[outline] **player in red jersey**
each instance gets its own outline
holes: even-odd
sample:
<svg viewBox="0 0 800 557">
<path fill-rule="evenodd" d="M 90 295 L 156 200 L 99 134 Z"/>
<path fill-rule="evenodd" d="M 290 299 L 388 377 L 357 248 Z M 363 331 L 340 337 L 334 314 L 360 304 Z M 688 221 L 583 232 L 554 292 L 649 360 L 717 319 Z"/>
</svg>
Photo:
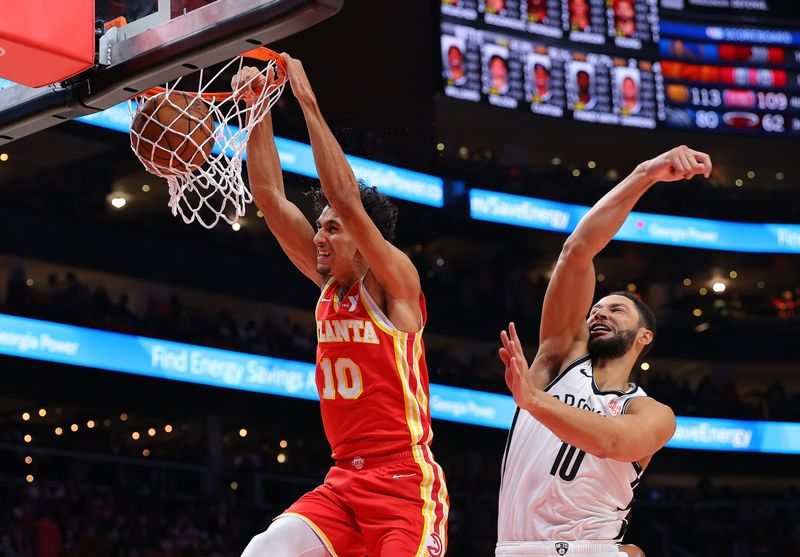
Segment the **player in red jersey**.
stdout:
<svg viewBox="0 0 800 557">
<path fill-rule="evenodd" d="M 254 128 L 248 144 L 248 170 L 252 191 L 269 227 L 294 265 L 322 289 L 315 313 L 318 339 L 316 378 L 324 427 L 335 462 L 322 485 L 303 496 L 250 542 L 242 557 L 289 557 L 440 556 L 446 552 L 448 499 L 443 473 L 432 457 L 428 378 L 422 337 L 427 312 L 418 274 L 408 257 L 391 244 L 398 214 L 394 205 L 374 188 L 359 185 L 341 149 L 322 116 L 302 64 L 284 53 L 291 87 L 305 117 L 322 189 L 317 196 L 319 214 L 316 233 L 298 208 L 286 199 L 270 116 Z M 251 83 L 243 96 L 247 101 L 265 82 L 253 68 L 244 68 L 234 79 Z"/>
</svg>

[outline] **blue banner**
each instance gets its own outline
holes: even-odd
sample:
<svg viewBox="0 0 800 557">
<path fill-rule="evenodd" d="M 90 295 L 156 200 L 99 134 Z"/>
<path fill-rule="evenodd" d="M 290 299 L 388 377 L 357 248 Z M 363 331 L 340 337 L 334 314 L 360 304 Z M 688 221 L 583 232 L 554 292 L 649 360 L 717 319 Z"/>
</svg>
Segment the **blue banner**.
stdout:
<svg viewBox="0 0 800 557">
<path fill-rule="evenodd" d="M 115 333 L 0 314 L 0 354 L 99 369 L 310 400 L 318 400 L 313 364 Z M 667 447 L 684 449 L 737 451 L 763 453 L 800 454 L 800 424 L 702 418 L 678 417 L 677 431 Z M 430 388 L 430 405 L 432 418 L 501 429 L 509 429 L 516 407 L 511 396 L 433 384 Z"/>
<path fill-rule="evenodd" d="M 784 454 L 800 454 L 800 424 L 779 422 L 732 420 L 688 417 L 678 417 L 677 429 L 673 437 L 666 446 L 670 448 Z"/>
<path fill-rule="evenodd" d="M 661 36 L 672 37 L 678 37 L 708 41 L 739 43 L 758 45 L 793 46 L 800 45 L 800 32 L 795 30 L 760 28 L 731 27 L 699 24 L 661 20 L 659 24 Z"/>
<path fill-rule="evenodd" d="M 800 254 L 800 225 L 778 224 L 742 223 L 632 212 L 614 238 L 625 241 L 739 252 L 779 253 Z M 580 220 L 588 211 L 588 207 L 477 189 L 470 189 L 470 214 L 473 219 L 566 233 L 572 232 Z"/>
<path fill-rule="evenodd" d="M 351 155 L 345 155 L 357 179 L 375 187 L 387 195 L 400 199 L 436 207 L 442 207 L 444 202 L 442 178 L 392 166 Z M 275 140 L 283 170 L 313 178 L 318 178 L 310 145 L 282 138 L 276 136 Z M 78 118 L 75 120 L 124 133 L 130 133 L 130 115 L 127 103 L 122 103 L 107 110 Z M 237 130 L 228 130 L 232 135 Z"/>
</svg>

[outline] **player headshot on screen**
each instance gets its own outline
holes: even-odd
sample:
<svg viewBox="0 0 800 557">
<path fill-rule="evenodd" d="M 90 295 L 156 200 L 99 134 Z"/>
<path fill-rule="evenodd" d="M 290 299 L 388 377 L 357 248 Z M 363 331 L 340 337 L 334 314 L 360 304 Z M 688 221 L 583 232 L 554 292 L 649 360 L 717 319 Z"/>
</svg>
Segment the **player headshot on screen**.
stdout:
<svg viewBox="0 0 800 557">
<path fill-rule="evenodd" d="M 502 463 L 499 501 L 497 557 L 518 557 L 540 555 L 590 555 L 594 557 L 618 557 L 642 554 L 635 546 L 620 546 L 627 528 L 634 491 L 654 454 L 670 440 L 677 426 L 673 410 L 649 397 L 631 378 L 632 371 L 651 348 L 656 337 L 655 313 L 636 295 L 626 291 L 611 292 L 595 299 L 595 258 L 615 236 L 641 196 L 658 182 L 673 182 L 703 175 L 708 178 L 713 168 L 709 155 L 681 146 L 641 163 L 592 207 L 564 243 L 542 302 L 537 353 L 529 366 L 514 322 L 501 332 L 500 358 L 505 367 L 505 380 L 518 407 L 511 426 Z"/>
<path fill-rule="evenodd" d="M 575 75 L 575 80 L 577 92 L 577 104 L 580 104 L 575 108 L 584 109 L 588 109 L 593 104 L 592 93 L 591 75 L 585 70 L 578 70 Z"/>
<path fill-rule="evenodd" d="M 626 37 L 632 37 L 636 31 L 636 27 L 635 10 L 633 0 L 614 0 L 613 7 L 616 35 Z"/>
<path fill-rule="evenodd" d="M 462 85 L 466 80 L 466 75 L 463 67 L 464 57 L 462 51 L 457 45 L 453 44 L 447 50 L 447 55 L 448 67 L 447 78 L 455 85 Z"/>
<path fill-rule="evenodd" d="M 508 64 L 505 58 L 497 54 L 490 56 L 488 67 L 490 79 L 490 93 L 500 95 L 505 94 L 508 90 L 509 87 L 508 82 Z"/>
<path fill-rule="evenodd" d="M 247 145 L 249 181 L 257 204 L 269 228 L 292 263 L 320 289 L 315 311 L 317 338 L 316 379 L 323 425 L 334 461 L 322 485 L 302 496 L 250 542 L 241 557 L 362 557 L 366 555 L 440 557 L 446 553 L 449 502 L 443 472 L 432 456 L 429 382 L 422 337 L 427 313 L 418 273 L 408 256 L 391 243 L 395 235 L 398 208 L 375 188 L 358 182 L 339 144 L 324 119 L 301 62 L 282 53 L 292 91 L 304 115 L 321 187 L 313 192 L 315 227 L 309 222 L 299 208 L 287 199 L 269 113 L 254 127 Z M 256 68 L 244 67 L 234 78 L 234 91 L 244 82 L 241 98 L 251 104 L 259 90 L 275 81 L 272 72 L 265 78 Z"/>
<path fill-rule="evenodd" d="M 587 0 L 568 0 L 570 28 L 574 30 L 583 31 L 591 25 L 590 8 Z"/>
<path fill-rule="evenodd" d="M 640 109 L 639 96 L 639 88 L 635 80 L 630 76 L 626 76 L 623 80 L 620 89 L 622 101 L 622 111 L 624 115 L 630 115 L 638 113 Z"/>
<path fill-rule="evenodd" d="M 505 0 L 485 0 L 485 4 L 487 13 L 494 14 L 502 14 L 505 10 L 506 6 L 505 4 Z"/>
<path fill-rule="evenodd" d="M 547 0 L 527 0 L 527 17 L 529 22 L 541 23 L 548 17 Z"/>
<path fill-rule="evenodd" d="M 539 102 L 544 102 L 551 96 L 550 81 L 550 69 L 541 63 L 536 63 L 533 70 L 534 78 L 534 101 Z"/>
</svg>

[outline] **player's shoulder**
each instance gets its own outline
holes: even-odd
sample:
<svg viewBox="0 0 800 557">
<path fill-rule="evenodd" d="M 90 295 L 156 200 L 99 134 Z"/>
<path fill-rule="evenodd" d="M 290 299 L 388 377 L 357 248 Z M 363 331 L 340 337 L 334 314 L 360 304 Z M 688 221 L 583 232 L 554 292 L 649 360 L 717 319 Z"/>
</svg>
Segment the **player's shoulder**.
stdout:
<svg viewBox="0 0 800 557">
<path fill-rule="evenodd" d="M 657 416 L 667 419 L 675 420 L 675 415 L 672 409 L 668 406 L 660 402 L 649 396 L 637 396 L 631 398 L 626 401 L 625 406 L 624 413 L 630 415 L 637 415 L 645 414 Z"/>
<path fill-rule="evenodd" d="M 422 292 L 421 286 L 418 280 L 409 288 L 405 290 L 405 295 L 401 297 L 396 295 L 393 295 L 385 285 L 381 283 L 377 276 L 369 269 L 362 279 L 362 288 L 367 291 L 372 299 L 381 305 L 385 305 L 389 303 L 407 303 L 412 306 L 418 306 Z"/>
<path fill-rule="evenodd" d="M 545 391 L 549 391 L 559 385 L 569 384 L 574 386 L 576 380 L 582 382 L 592 377 L 591 366 L 591 357 L 587 354 L 573 355 L 568 358 L 556 359 L 541 363 L 549 370 L 546 384 L 542 385 Z"/>
</svg>

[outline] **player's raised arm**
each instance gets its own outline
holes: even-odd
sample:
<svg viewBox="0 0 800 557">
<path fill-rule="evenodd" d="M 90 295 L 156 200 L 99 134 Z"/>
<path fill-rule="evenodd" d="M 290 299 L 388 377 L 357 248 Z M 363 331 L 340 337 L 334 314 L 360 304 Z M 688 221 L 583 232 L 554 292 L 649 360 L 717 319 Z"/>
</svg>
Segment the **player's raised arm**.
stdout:
<svg viewBox="0 0 800 557">
<path fill-rule="evenodd" d="M 545 296 L 541 320 L 539 350 L 531 368 L 539 388 L 543 388 L 554 374 L 566 363 L 584 354 L 588 332 L 585 319 L 594 297 L 595 275 L 593 259 L 611 240 L 618 231 L 640 197 L 656 182 L 688 179 L 700 173 L 708 177 L 711 171 L 710 156 L 684 146 L 680 146 L 638 165 L 634 171 L 596 203 L 583 218 L 564 244 Z"/>
<path fill-rule="evenodd" d="M 340 146 L 323 118 L 307 77 L 300 61 L 282 53 L 286 62 L 292 91 L 303 111 L 308 129 L 316 166 L 324 194 L 333 209 L 337 212 L 368 264 L 370 269 L 389 297 L 395 300 L 406 300 L 418 309 L 420 289 L 420 281 L 417 271 L 407 256 L 384 238 L 365 210 L 361 200 L 358 184 Z"/>
<path fill-rule="evenodd" d="M 607 417 L 575 407 L 570 406 L 530 384 L 528 369 L 517 332 L 512 328 L 504 340 L 500 355 L 506 366 L 506 380 L 518 405 L 529 412 L 560 439 L 569 444 L 597 457 L 629 462 L 635 462 L 652 455 L 664 446 L 674 434 L 676 423 L 674 414 L 670 408 L 648 397 L 641 397 L 631 400 L 625 413 L 617 416 Z"/>
<path fill-rule="evenodd" d="M 257 205 L 264 215 L 265 221 L 284 251 L 297 268 L 319 286 L 324 278 L 317 272 L 316 261 L 316 250 L 313 239 L 315 233 L 313 228 L 301 211 L 286 198 L 280 162 L 273 134 L 271 115 L 269 113 L 252 130 L 247 146 L 247 166 L 250 185 Z M 259 72 L 253 68 L 244 67 L 234 78 L 234 82 L 244 80 L 251 83 L 250 87 L 244 87 L 243 98 L 249 102 L 252 97 L 247 97 L 247 91 L 257 90 L 264 86 L 265 80 Z M 234 90 L 238 89 L 235 82 Z"/>
</svg>

